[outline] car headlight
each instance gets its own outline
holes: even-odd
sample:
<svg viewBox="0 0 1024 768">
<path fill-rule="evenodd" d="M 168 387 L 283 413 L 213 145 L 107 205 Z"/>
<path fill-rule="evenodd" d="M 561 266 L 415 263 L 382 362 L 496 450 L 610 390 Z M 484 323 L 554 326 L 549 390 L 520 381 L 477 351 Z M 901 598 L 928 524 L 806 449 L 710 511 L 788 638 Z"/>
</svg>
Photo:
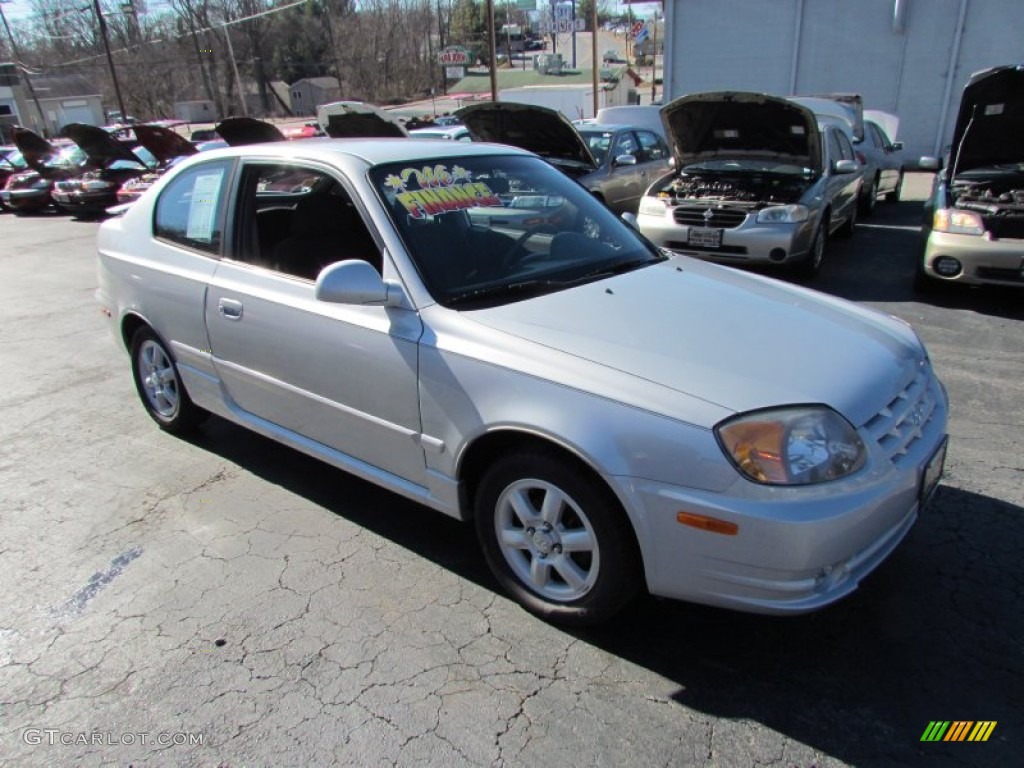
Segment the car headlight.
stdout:
<svg viewBox="0 0 1024 768">
<path fill-rule="evenodd" d="M 715 432 L 721 446 L 727 455 L 744 475 L 758 483 L 785 485 L 801 485 L 823 482 L 841 478 L 859 470 L 866 462 L 866 449 L 856 431 L 849 422 L 833 410 L 823 406 L 803 406 L 764 410 L 734 417 L 716 426 Z"/>
<path fill-rule="evenodd" d="M 933 230 L 941 232 L 971 235 L 982 235 L 985 231 L 981 216 L 977 213 L 955 209 L 940 208 L 935 211 L 933 217 Z"/>
<path fill-rule="evenodd" d="M 638 213 L 641 215 L 647 215 L 659 217 L 663 217 L 667 210 L 667 202 L 660 198 L 651 196 L 646 196 L 641 198 Z"/>
<path fill-rule="evenodd" d="M 797 204 L 790 204 L 788 205 L 767 207 L 758 212 L 757 221 L 761 223 L 796 223 L 806 221 L 809 216 L 809 211 L 806 206 Z"/>
</svg>

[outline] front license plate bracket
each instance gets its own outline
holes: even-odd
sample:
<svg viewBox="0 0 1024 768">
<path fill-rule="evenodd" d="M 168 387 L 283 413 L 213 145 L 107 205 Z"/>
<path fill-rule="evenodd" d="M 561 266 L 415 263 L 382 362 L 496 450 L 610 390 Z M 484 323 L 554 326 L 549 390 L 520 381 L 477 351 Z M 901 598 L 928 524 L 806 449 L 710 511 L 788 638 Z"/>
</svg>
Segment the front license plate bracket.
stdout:
<svg viewBox="0 0 1024 768">
<path fill-rule="evenodd" d="M 922 474 L 919 492 L 919 507 L 923 509 L 927 504 L 933 495 L 943 474 L 949 436 L 945 436 L 925 466 Z"/>
</svg>

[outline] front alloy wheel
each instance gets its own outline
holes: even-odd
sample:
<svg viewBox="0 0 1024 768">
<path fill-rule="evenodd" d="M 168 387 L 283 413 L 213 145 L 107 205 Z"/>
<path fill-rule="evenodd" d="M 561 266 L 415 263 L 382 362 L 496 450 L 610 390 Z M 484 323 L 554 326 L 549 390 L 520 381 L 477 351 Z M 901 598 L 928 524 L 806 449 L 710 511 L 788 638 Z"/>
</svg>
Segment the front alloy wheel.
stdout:
<svg viewBox="0 0 1024 768">
<path fill-rule="evenodd" d="M 607 489 L 601 488 L 577 466 L 559 456 L 533 452 L 510 455 L 498 461 L 483 477 L 476 496 L 476 522 L 478 537 L 489 565 L 502 586 L 528 610 L 552 621 L 579 626 L 597 623 L 613 615 L 637 592 L 639 567 L 633 535 L 625 514 Z"/>
<path fill-rule="evenodd" d="M 159 337 L 149 327 L 142 327 L 134 334 L 131 347 L 133 375 L 137 390 L 147 412 L 161 428 L 173 433 L 182 433 L 191 430 L 202 421 L 206 413 L 193 404 L 181 381 L 178 371 L 172 357 Z"/>
</svg>

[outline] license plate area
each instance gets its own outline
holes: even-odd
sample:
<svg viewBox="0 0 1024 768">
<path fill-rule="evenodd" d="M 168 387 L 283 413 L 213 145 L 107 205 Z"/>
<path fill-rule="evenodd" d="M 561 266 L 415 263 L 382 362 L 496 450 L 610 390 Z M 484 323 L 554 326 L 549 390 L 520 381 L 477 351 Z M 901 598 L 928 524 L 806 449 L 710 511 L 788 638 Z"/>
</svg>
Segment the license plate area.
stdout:
<svg viewBox="0 0 1024 768">
<path fill-rule="evenodd" d="M 928 502 L 936 489 L 943 474 L 948 442 L 948 437 L 945 437 L 925 466 L 922 476 L 919 492 L 919 505 L 922 509 Z"/>
<path fill-rule="evenodd" d="M 714 228 L 690 227 L 687 236 L 687 244 L 692 247 L 709 248 L 721 248 L 723 229 Z"/>
</svg>

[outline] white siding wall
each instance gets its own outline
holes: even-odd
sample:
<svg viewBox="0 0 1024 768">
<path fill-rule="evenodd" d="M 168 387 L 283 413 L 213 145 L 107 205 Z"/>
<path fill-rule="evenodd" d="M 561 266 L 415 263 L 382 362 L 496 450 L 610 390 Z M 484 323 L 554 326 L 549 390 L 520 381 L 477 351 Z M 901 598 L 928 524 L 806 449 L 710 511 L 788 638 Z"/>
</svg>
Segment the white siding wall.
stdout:
<svg viewBox="0 0 1024 768">
<path fill-rule="evenodd" d="M 894 112 L 901 117 L 899 138 L 906 143 L 908 157 L 935 153 L 949 143 L 963 86 L 972 72 L 1002 64 L 1024 63 L 1024 0 L 867 0 L 667 0 L 666 33 L 665 100 L 689 93 L 714 90 L 750 90 L 782 95 L 856 91 L 864 97 L 865 107 Z M 962 3 L 967 8 L 948 99 L 944 99 Z M 902 32 L 893 28 L 894 12 L 899 4 L 907 8 Z"/>
</svg>

